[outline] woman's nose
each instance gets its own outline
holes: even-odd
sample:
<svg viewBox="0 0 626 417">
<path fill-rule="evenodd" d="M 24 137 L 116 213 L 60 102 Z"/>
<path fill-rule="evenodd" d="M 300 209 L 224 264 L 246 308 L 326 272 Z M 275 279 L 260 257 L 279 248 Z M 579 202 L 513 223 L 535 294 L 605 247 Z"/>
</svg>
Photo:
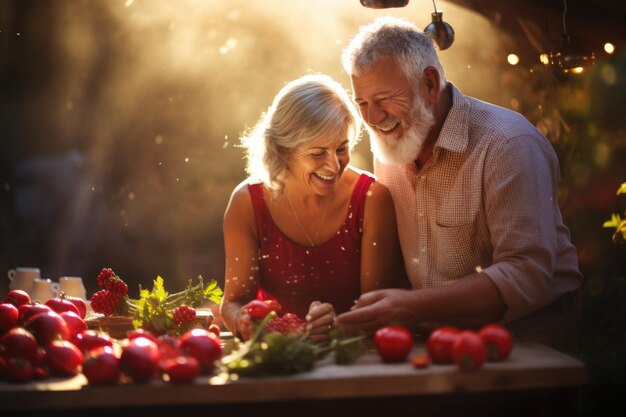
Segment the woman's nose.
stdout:
<svg viewBox="0 0 626 417">
<path fill-rule="evenodd" d="M 337 154 L 335 153 L 330 153 L 330 155 L 326 160 L 327 163 L 332 170 L 333 172 L 337 172 L 339 170 L 340 166 L 339 158 Z"/>
</svg>

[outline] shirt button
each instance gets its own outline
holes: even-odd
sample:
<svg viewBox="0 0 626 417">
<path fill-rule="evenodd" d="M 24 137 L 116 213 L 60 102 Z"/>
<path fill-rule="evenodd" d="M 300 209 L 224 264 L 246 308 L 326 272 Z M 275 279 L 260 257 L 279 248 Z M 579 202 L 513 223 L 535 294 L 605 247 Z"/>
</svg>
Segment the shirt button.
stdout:
<svg viewBox="0 0 626 417">
<path fill-rule="evenodd" d="M 426 252 L 426 248 L 421 248 L 420 252 L 425 253 Z"/>
<path fill-rule="evenodd" d="M 420 217 L 423 217 L 423 212 L 421 212 L 417 215 Z"/>
<path fill-rule="evenodd" d="M 425 179 L 425 175 L 420 175 L 420 179 L 423 180 Z"/>
</svg>

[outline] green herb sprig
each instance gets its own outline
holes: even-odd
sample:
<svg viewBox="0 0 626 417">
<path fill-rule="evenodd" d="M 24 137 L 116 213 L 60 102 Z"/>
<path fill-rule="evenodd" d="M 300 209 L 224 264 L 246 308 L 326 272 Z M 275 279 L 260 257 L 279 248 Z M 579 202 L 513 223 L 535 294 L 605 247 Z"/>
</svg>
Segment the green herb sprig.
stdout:
<svg viewBox="0 0 626 417">
<path fill-rule="evenodd" d="M 224 371 L 240 376 L 255 377 L 278 375 L 289 375 L 312 370 L 316 361 L 323 359 L 330 353 L 334 353 L 335 362 L 339 364 L 350 364 L 357 360 L 365 351 L 365 335 L 349 336 L 339 329 L 335 329 L 329 334 L 330 341 L 322 343 L 314 343 L 308 340 L 308 333 L 301 334 L 294 332 L 284 334 L 277 332 L 266 332 L 265 327 L 270 320 L 277 315 L 272 311 L 257 325 L 251 338 L 244 343 L 231 342 L 225 346 L 226 355 L 222 357 L 220 364 Z"/>
<path fill-rule="evenodd" d="M 135 329 L 141 327 L 159 334 L 164 334 L 176 328 L 173 319 L 173 310 L 177 307 L 184 304 L 196 308 L 209 301 L 219 304 L 223 296 L 223 292 L 216 281 L 212 279 L 205 287 L 202 276 L 198 276 L 196 285 L 191 278 L 185 290 L 171 294 L 165 289 L 164 280 L 160 275 L 153 282 L 152 290 L 143 289 L 140 285 L 139 299 L 133 299 L 126 297 L 117 307 L 116 314 L 133 317 L 133 325 Z"/>
</svg>

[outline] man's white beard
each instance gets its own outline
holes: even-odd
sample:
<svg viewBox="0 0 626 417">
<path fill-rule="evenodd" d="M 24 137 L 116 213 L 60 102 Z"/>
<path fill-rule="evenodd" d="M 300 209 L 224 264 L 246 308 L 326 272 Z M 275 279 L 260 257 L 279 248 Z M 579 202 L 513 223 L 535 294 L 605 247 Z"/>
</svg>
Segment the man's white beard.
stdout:
<svg viewBox="0 0 626 417">
<path fill-rule="evenodd" d="M 365 125 L 370 137 L 370 143 L 372 152 L 377 159 L 386 164 L 393 165 L 403 165 L 413 161 L 417 158 L 425 140 L 435 121 L 434 115 L 431 109 L 426 108 L 425 101 L 419 93 L 416 96 L 411 110 L 415 116 L 411 126 L 407 126 L 405 121 L 401 120 L 404 134 L 399 138 L 397 133 L 384 135 L 377 128 L 365 123 Z"/>
</svg>

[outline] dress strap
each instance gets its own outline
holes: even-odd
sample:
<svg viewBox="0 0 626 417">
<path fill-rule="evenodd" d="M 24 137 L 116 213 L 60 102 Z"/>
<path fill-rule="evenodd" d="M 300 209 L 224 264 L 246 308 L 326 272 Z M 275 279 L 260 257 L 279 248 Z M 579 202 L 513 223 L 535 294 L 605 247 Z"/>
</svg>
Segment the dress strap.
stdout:
<svg viewBox="0 0 626 417">
<path fill-rule="evenodd" d="M 257 231 L 257 237 L 260 242 L 267 233 L 266 227 L 268 223 L 267 220 L 269 213 L 265 200 L 263 190 L 263 183 L 258 183 L 256 184 L 249 184 L 247 185 L 251 198 Z"/>
<path fill-rule="evenodd" d="M 356 215 L 356 224 L 359 231 L 359 235 L 362 228 L 364 216 L 365 202 L 367 194 L 372 183 L 375 182 L 375 178 L 367 174 L 363 173 L 359 177 L 356 184 L 352 194 L 350 204 Z"/>
</svg>

